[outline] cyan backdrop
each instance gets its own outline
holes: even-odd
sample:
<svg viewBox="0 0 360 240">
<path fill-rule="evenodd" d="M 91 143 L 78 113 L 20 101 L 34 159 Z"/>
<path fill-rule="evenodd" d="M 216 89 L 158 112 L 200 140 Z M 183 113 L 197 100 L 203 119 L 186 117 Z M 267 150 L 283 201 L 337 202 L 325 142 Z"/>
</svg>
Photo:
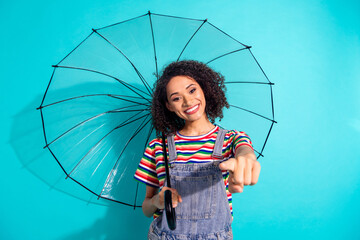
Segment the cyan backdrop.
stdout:
<svg viewBox="0 0 360 240">
<path fill-rule="evenodd" d="M 31 141 L 33 132 L 41 128 L 39 114 L 35 109 L 40 103 L 52 71 L 51 65 L 57 63 L 95 28 L 101 27 L 152 11 L 157 13 L 203 19 L 208 18 L 210 22 L 244 43 L 253 46 L 252 50 L 272 82 L 275 82 L 274 91 L 275 112 L 277 121 L 264 152 L 265 158 L 261 158 L 262 170 L 258 185 L 246 187 L 244 193 L 234 195 L 234 239 L 360 239 L 360 116 L 360 1 L 282 0 L 264 1 L 206 0 L 162 1 L 158 0 L 148 1 L 113 0 L 99 1 L 28 1 L 0 2 L 0 50 L 1 54 L 0 105 L 1 132 L 0 147 L 1 156 L 0 179 L 1 198 L 0 203 L 0 239 L 57 239 L 61 240 L 88 239 L 145 239 L 150 219 L 145 218 L 139 209 L 135 211 L 121 206 L 105 207 L 87 203 L 52 188 L 39 178 L 47 173 L 48 169 L 57 166 L 52 162 L 36 166 L 37 172 L 31 172 L 26 165 L 40 158 L 46 158 L 40 149 L 43 143 Z"/>
</svg>

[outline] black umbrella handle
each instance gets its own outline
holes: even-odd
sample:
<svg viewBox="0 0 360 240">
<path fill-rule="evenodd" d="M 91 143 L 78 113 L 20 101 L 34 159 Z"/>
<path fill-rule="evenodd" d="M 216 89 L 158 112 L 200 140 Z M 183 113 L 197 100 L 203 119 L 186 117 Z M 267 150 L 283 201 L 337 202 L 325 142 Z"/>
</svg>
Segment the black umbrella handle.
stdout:
<svg viewBox="0 0 360 240">
<path fill-rule="evenodd" d="M 169 229 L 174 230 L 176 229 L 176 215 L 175 210 L 172 205 L 172 193 L 170 190 L 166 190 L 164 194 L 164 198 L 166 217 L 167 221 L 169 228 Z M 171 186 L 169 174 L 168 162 L 166 149 L 165 138 L 164 134 L 162 134 L 163 149 L 163 153 L 165 164 L 165 168 L 167 184 L 168 187 L 171 188 Z"/>
<path fill-rule="evenodd" d="M 176 215 L 175 210 L 172 205 L 172 193 L 170 190 L 166 190 L 164 195 L 165 201 L 165 207 L 166 217 L 169 229 L 171 230 L 175 230 L 176 228 Z"/>
</svg>

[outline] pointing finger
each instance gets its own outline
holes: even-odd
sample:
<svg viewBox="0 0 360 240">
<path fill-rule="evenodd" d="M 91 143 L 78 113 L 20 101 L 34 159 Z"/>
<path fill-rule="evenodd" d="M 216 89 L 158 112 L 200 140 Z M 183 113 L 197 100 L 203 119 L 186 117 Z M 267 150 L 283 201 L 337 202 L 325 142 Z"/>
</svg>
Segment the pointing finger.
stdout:
<svg viewBox="0 0 360 240">
<path fill-rule="evenodd" d="M 222 163 L 219 164 L 219 168 L 222 170 L 225 170 L 233 172 L 235 168 L 235 159 L 233 158 L 231 158 L 227 160 L 222 162 Z"/>
</svg>

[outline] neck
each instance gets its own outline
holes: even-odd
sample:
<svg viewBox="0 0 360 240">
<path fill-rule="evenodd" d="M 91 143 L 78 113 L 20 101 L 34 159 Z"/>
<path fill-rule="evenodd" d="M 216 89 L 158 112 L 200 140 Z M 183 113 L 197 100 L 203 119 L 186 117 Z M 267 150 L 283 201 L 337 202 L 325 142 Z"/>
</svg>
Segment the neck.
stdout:
<svg viewBox="0 0 360 240">
<path fill-rule="evenodd" d="M 185 126 L 178 132 L 181 134 L 187 136 L 197 136 L 202 135 L 208 132 L 215 127 L 208 119 L 206 115 L 206 118 L 202 119 L 197 120 L 199 121 L 185 122 Z"/>
</svg>

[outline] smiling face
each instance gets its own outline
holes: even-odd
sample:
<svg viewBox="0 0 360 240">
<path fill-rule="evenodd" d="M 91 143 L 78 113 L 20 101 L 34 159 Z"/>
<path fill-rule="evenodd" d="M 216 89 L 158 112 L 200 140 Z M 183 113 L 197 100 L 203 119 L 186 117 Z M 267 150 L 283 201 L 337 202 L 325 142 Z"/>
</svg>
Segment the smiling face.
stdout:
<svg viewBox="0 0 360 240">
<path fill-rule="evenodd" d="M 185 124 L 191 122 L 205 120 L 207 120 L 205 109 L 206 103 L 204 94 L 202 89 L 198 83 L 193 79 L 187 76 L 176 76 L 171 78 L 169 82 L 166 87 L 167 101 L 166 105 L 169 111 L 176 113 L 177 116 L 185 120 Z"/>
</svg>

